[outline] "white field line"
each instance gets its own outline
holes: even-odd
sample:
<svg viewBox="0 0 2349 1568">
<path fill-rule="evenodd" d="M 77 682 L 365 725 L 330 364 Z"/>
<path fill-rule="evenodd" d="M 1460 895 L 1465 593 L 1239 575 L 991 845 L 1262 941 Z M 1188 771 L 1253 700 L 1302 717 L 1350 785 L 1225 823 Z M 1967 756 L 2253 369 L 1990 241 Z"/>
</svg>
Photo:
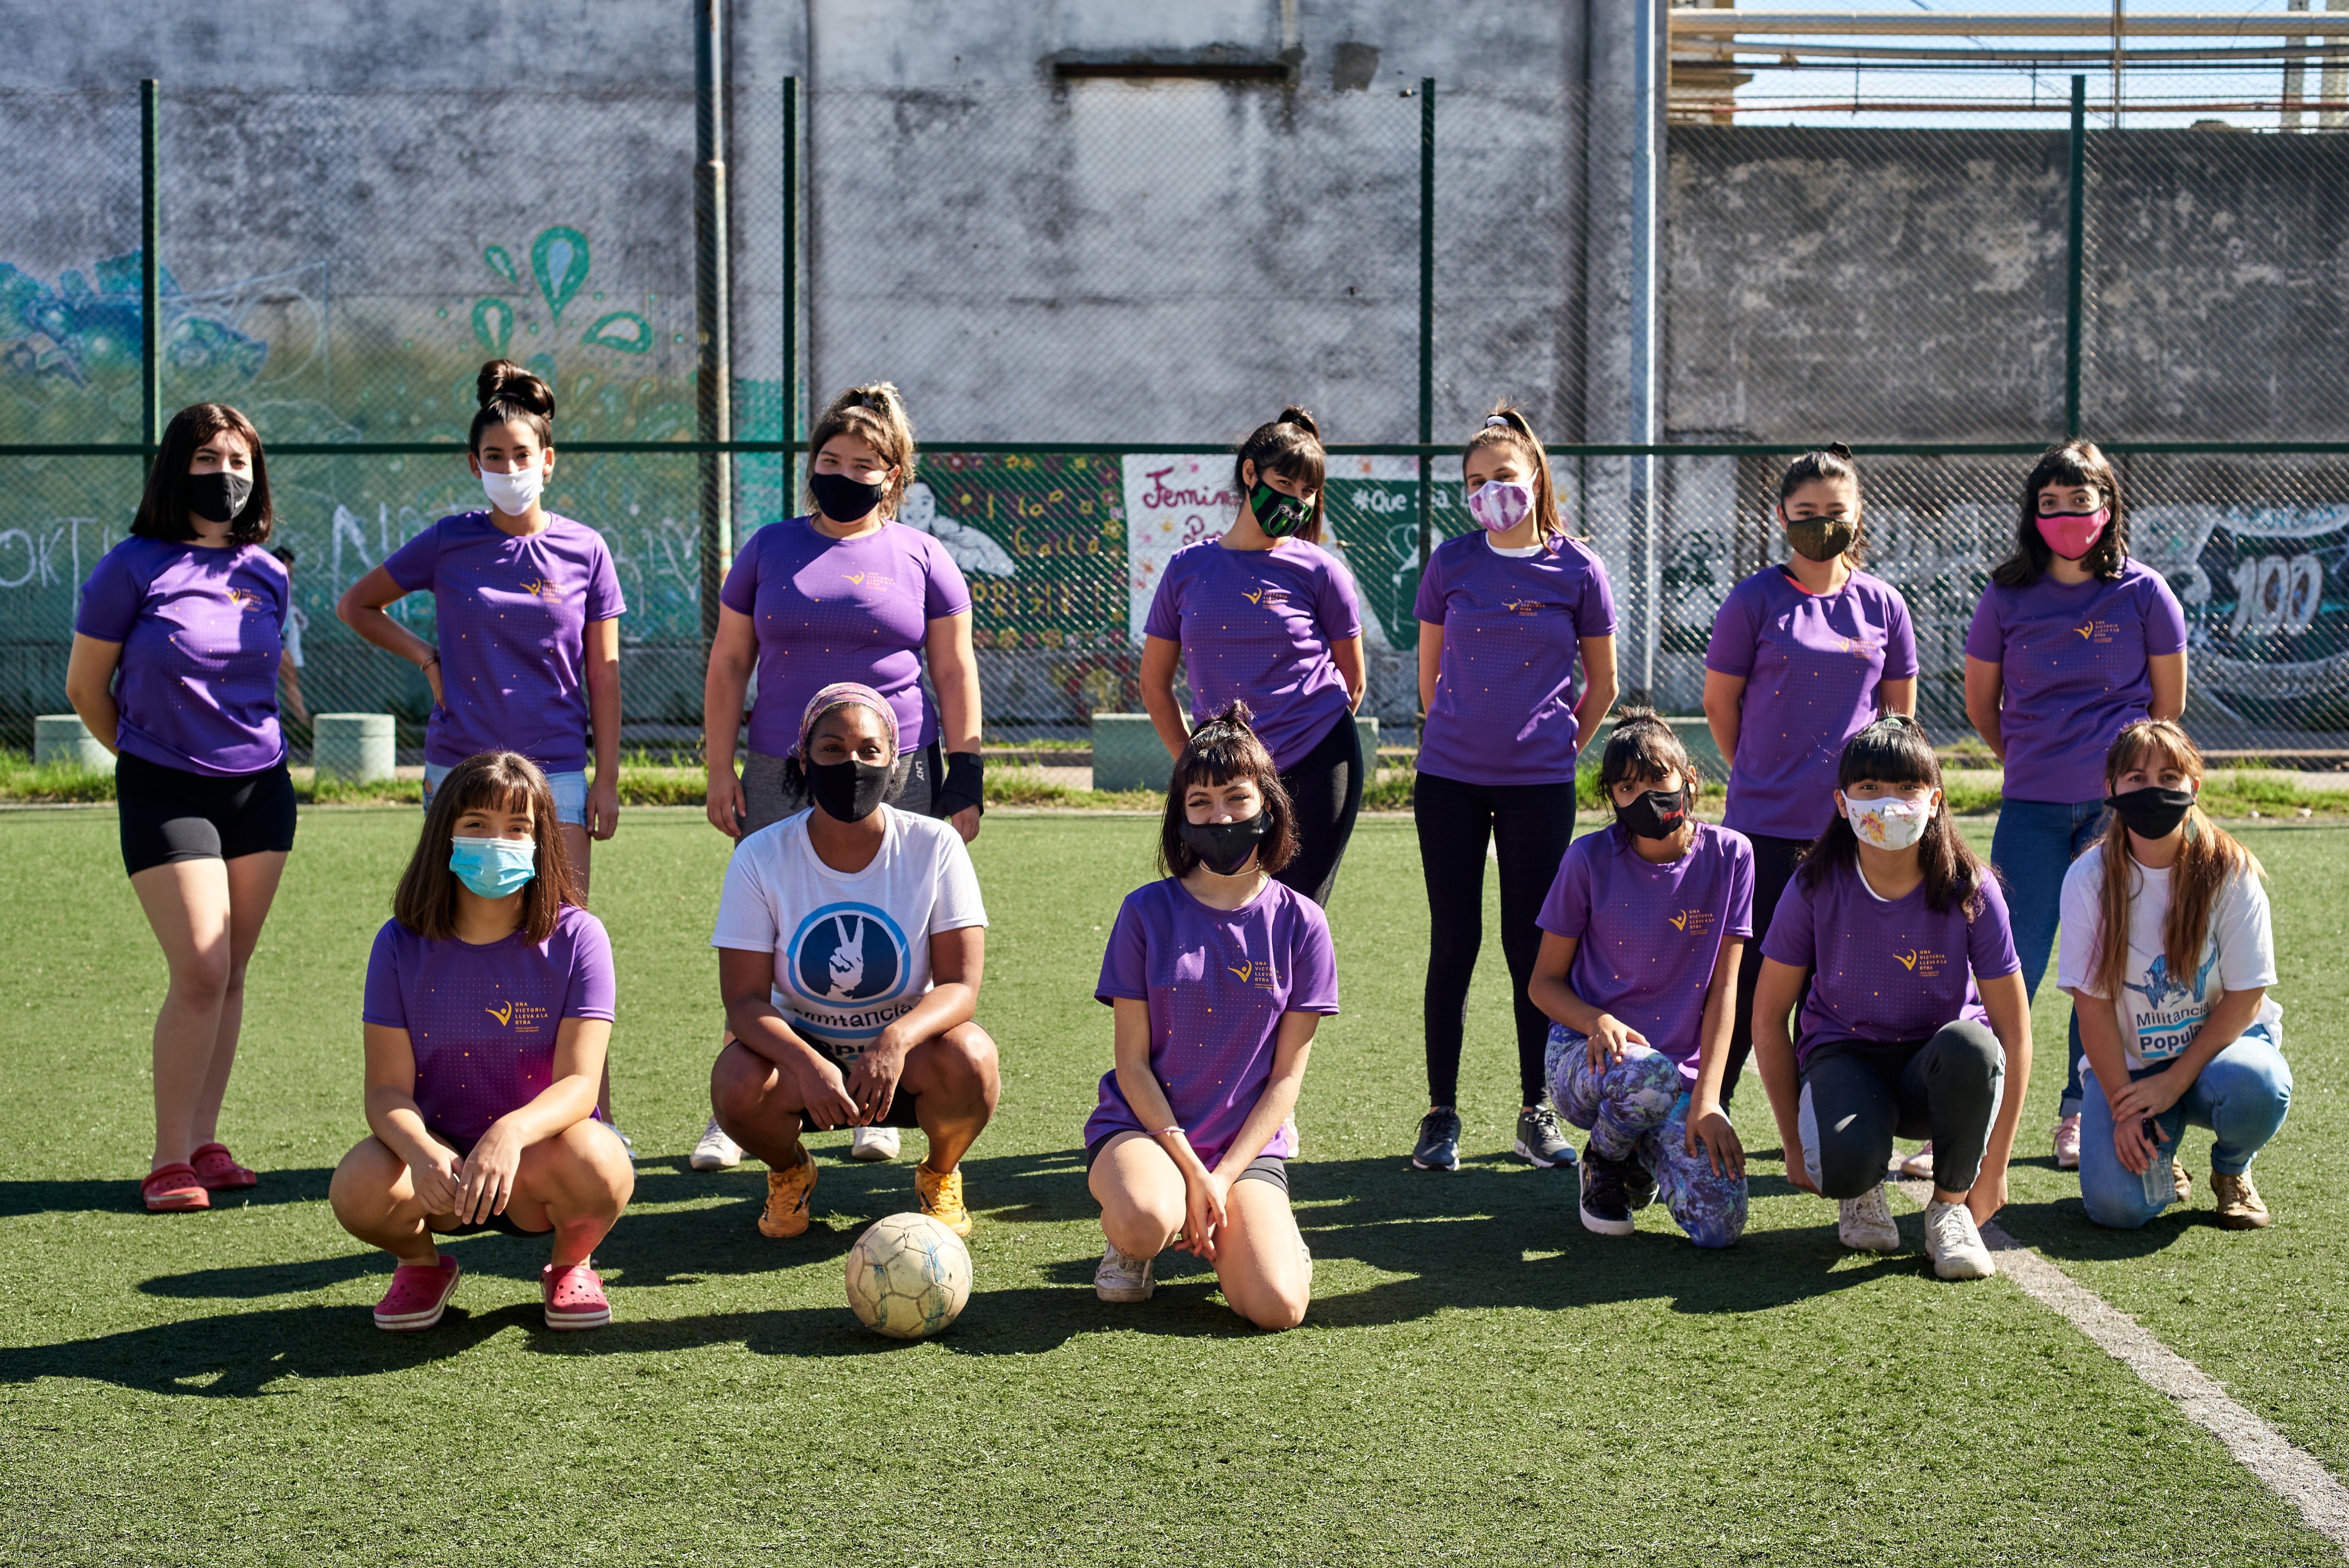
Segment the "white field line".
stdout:
<svg viewBox="0 0 2349 1568">
<path fill-rule="evenodd" d="M 2048 1306 L 2158 1392 L 2173 1400 L 2185 1417 L 2218 1438 L 2239 1462 L 2278 1496 L 2295 1507 L 2308 1526 L 2334 1542 L 2349 1559 L 2349 1491 L 2323 1464 L 2232 1398 L 2217 1381 L 2162 1344 L 2134 1319 L 2112 1306 L 1992 1222 L 1981 1229 L 2002 1272 L 2034 1299 Z M 1930 1181 L 1909 1180 L 1891 1182 L 1921 1209 L 1930 1199 Z"/>
</svg>

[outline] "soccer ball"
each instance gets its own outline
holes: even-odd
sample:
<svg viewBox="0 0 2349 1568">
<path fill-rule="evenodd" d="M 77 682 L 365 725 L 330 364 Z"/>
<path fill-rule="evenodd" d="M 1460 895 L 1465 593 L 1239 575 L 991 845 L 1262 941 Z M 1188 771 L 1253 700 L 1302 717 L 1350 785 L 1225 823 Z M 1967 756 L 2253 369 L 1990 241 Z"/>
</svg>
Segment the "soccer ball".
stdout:
<svg viewBox="0 0 2349 1568">
<path fill-rule="evenodd" d="M 972 1275 L 970 1258 L 963 1241 L 940 1221 L 917 1212 L 887 1216 L 867 1228 L 845 1257 L 845 1281 L 848 1304 L 865 1326 L 891 1338 L 914 1339 L 938 1334 L 953 1323 L 968 1301 Z"/>
</svg>

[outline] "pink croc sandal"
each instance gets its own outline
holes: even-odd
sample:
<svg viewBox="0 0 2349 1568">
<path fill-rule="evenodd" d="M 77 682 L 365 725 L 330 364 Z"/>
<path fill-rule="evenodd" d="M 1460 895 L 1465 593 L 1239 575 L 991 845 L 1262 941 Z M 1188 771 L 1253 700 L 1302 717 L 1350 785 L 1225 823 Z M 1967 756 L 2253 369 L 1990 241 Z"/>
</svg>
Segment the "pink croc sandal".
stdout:
<svg viewBox="0 0 2349 1568">
<path fill-rule="evenodd" d="M 176 1163 L 155 1169 L 142 1182 L 142 1200 L 150 1212 L 181 1212 L 204 1210 L 210 1207 L 209 1193 L 191 1166 L 186 1163 Z"/>
<path fill-rule="evenodd" d="M 582 1330 L 606 1326 L 611 1320 L 610 1307 L 600 1279 L 588 1263 L 557 1267 L 549 1264 L 543 1268 L 542 1284 L 546 1327 L 554 1330 Z"/>
<path fill-rule="evenodd" d="M 209 1191 L 248 1189 L 257 1185 L 258 1178 L 254 1171 L 239 1164 L 223 1143 L 209 1142 L 193 1150 L 190 1163 L 201 1183 Z"/>
<path fill-rule="evenodd" d="M 433 1265 L 401 1264 L 395 1269 L 389 1289 L 373 1310 L 378 1328 L 393 1332 L 412 1332 L 431 1328 L 440 1321 L 461 1272 L 458 1259 L 442 1254 Z"/>
</svg>

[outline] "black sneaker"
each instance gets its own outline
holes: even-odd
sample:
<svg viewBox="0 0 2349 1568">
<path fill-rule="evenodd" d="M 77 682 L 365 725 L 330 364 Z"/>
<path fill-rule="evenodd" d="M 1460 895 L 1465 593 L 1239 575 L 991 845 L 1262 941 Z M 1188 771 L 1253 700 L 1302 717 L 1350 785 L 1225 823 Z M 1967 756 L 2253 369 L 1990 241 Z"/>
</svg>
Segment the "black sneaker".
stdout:
<svg viewBox="0 0 2349 1568">
<path fill-rule="evenodd" d="M 1653 1174 L 1637 1158 L 1624 1164 L 1623 1184 L 1628 1202 L 1633 1212 L 1642 1211 L 1653 1202 L 1657 1194 L 1657 1184 Z"/>
<path fill-rule="evenodd" d="M 1578 1157 L 1574 1147 L 1561 1130 L 1554 1111 L 1547 1106 L 1519 1112 L 1516 1127 L 1516 1156 L 1539 1168 L 1575 1165 Z"/>
<path fill-rule="evenodd" d="M 1462 1129 L 1461 1120 L 1455 1110 L 1448 1107 L 1433 1109 L 1423 1119 L 1412 1160 L 1414 1168 L 1454 1172 L 1459 1165 L 1458 1145 Z"/>
<path fill-rule="evenodd" d="M 1627 1235 L 1634 1233 L 1633 1207 L 1627 1190 L 1627 1178 L 1634 1163 L 1609 1160 L 1587 1150 L 1580 1165 L 1580 1220 L 1587 1231 L 1604 1235 Z"/>
</svg>

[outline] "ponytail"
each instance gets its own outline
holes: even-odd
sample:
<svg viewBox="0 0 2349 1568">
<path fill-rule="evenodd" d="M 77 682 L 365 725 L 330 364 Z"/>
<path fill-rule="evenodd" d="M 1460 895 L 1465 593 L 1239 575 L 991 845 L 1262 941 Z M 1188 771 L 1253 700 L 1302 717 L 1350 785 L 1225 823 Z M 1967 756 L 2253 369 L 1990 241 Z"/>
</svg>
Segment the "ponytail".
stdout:
<svg viewBox="0 0 2349 1568">
<path fill-rule="evenodd" d="M 851 435 L 871 448 L 892 470 L 880 510 L 894 518 L 914 477 L 916 461 L 915 432 L 896 387 L 886 381 L 847 389 L 831 401 L 809 438 L 809 472 L 812 475 L 814 461 L 827 442 L 838 435 Z M 812 509 L 814 503 L 812 490 L 806 498 Z"/>
<path fill-rule="evenodd" d="M 1543 445 L 1520 407 L 1506 398 L 1500 400 L 1463 449 L 1463 462 L 1482 447 L 1502 447 L 1512 452 L 1531 473 L 1535 512 L 1543 542 L 1554 552 L 1559 542 L 1568 537 L 1557 500 L 1552 475 Z"/>
<path fill-rule="evenodd" d="M 1326 455 L 1314 417 L 1303 407 L 1290 404 L 1272 421 L 1258 427 L 1235 449 L 1234 490 L 1245 499 L 1250 488 L 1244 475 L 1247 465 L 1254 463 L 1258 483 L 1265 483 L 1273 473 L 1309 488 L 1315 496 L 1311 516 L 1295 536 L 1319 545 L 1326 542 Z"/>
</svg>

